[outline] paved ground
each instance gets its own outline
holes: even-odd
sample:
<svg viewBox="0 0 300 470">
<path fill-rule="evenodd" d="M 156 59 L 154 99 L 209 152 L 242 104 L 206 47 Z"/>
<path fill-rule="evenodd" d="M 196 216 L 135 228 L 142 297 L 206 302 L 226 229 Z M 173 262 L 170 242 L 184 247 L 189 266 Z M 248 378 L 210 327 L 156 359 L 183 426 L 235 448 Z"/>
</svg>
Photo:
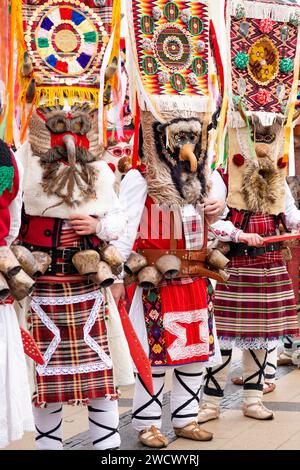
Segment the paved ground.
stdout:
<svg viewBox="0 0 300 470">
<path fill-rule="evenodd" d="M 170 442 L 168 450 L 224 449 L 228 450 L 249 449 L 255 450 L 268 449 L 300 450 L 300 371 L 292 367 L 279 367 L 278 372 L 277 388 L 275 392 L 266 396 L 265 401 L 268 406 L 276 412 L 276 417 L 274 421 L 260 422 L 242 416 L 240 409 L 242 394 L 241 388 L 228 383 L 225 396 L 222 403 L 222 410 L 221 419 L 208 423 L 204 426 L 215 434 L 214 440 L 208 443 L 199 443 L 181 439 L 175 439 L 170 422 L 169 398 L 170 382 L 167 378 L 166 389 L 163 403 L 164 431 Z M 64 411 L 64 445 L 66 450 L 93 450 L 89 439 L 87 414 L 84 408 L 65 406 Z M 137 442 L 137 434 L 130 426 L 133 387 L 123 392 L 120 402 L 120 429 L 122 441 L 122 450 L 146 449 Z M 23 439 L 12 444 L 7 448 L 13 450 L 34 449 L 34 438 L 32 433 L 27 433 Z M 240 357 L 237 353 L 230 376 L 240 375 L 241 370 Z"/>
</svg>

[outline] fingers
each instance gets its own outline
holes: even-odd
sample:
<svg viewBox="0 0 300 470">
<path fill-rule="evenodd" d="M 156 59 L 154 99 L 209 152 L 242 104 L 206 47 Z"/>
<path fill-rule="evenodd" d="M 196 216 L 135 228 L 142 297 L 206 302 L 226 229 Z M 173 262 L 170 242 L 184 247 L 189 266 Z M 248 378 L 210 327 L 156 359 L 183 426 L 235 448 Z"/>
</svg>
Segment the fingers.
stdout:
<svg viewBox="0 0 300 470">
<path fill-rule="evenodd" d="M 205 208 L 205 214 L 208 216 L 215 216 L 220 214 L 220 210 L 221 210 L 219 206 L 211 206 L 206 210 Z"/>
<path fill-rule="evenodd" d="M 225 207 L 225 205 L 222 201 L 216 200 L 211 200 L 205 204 L 204 209 L 205 215 L 212 216 L 220 215 L 223 211 Z"/>
<path fill-rule="evenodd" d="M 256 234 L 250 234 L 248 241 L 248 245 L 253 246 L 262 246 L 264 241 L 262 237 Z"/>
<path fill-rule="evenodd" d="M 84 215 L 80 214 L 72 214 L 69 218 L 70 221 L 81 220 L 86 220 L 89 216 Z"/>
<path fill-rule="evenodd" d="M 89 229 L 84 229 L 82 230 L 75 230 L 75 232 L 79 235 L 90 235 L 91 233 Z"/>
</svg>

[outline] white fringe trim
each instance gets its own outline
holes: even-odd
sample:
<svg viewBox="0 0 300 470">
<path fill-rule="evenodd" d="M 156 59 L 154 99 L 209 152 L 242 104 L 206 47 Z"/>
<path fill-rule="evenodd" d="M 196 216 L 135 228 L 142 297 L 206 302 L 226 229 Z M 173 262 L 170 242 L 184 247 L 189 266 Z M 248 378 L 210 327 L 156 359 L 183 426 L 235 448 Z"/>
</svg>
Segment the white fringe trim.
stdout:
<svg viewBox="0 0 300 470">
<path fill-rule="evenodd" d="M 284 22 L 288 22 L 291 15 L 299 14 L 300 10 L 298 5 L 286 4 L 281 4 L 277 3 L 269 4 L 257 1 L 241 0 L 231 0 L 230 5 L 230 15 L 235 16 L 237 6 L 240 5 L 245 8 L 246 16 L 247 18 L 251 18 L 260 19 L 269 18 L 275 21 Z"/>
<path fill-rule="evenodd" d="M 179 111 L 177 112 L 185 111 L 193 113 L 204 112 L 209 112 L 208 106 L 209 104 L 209 98 L 204 96 L 186 95 L 155 95 L 151 97 L 159 110 L 161 112 Z"/>
<path fill-rule="evenodd" d="M 276 348 L 282 343 L 281 339 L 270 339 L 270 340 L 263 338 L 254 338 L 250 339 L 242 338 L 229 338 L 225 339 L 223 338 L 219 338 L 220 349 L 223 350 L 234 349 L 232 348 L 236 347 L 243 350 L 246 349 L 271 349 Z"/>
<path fill-rule="evenodd" d="M 282 114 L 276 113 L 272 113 L 260 111 L 251 111 L 251 113 L 248 112 L 247 115 L 256 115 L 259 119 L 262 125 L 265 126 L 271 126 L 276 118 L 276 117 L 281 116 L 283 119 L 284 115 Z M 229 112 L 228 121 L 228 126 L 230 127 L 237 128 L 241 128 L 246 127 L 246 123 L 245 122 L 238 111 L 231 111 Z"/>
</svg>

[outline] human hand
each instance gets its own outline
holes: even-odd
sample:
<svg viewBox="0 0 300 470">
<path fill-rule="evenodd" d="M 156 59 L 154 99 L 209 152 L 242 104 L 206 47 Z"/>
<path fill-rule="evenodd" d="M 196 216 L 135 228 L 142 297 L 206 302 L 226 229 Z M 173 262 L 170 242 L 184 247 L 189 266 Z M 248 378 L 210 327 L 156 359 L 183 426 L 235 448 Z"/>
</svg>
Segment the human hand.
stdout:
<svg viewBox="0 0 300 470">
<path fill-rule="evenodd" d="M 120 300 L 125 300 L 125 288 L 123 282 L 121 283 L 114 283 L 114 284 L 110 286 L 110 290 L 116 304 L 118 306 Z"/>
<path fill-rule="evenodd" d="M 239 234 L 239 238 L 238 240 L 239 242 L 248 244 L 250 246 L 258 247 L 263 245 L 264 239 L 260 235 L 253 233 L 246 233 L 242 232 Z"/>
<path fill-rule="evenodd" d="M 206 199 L 204 202 L 204 212 L 206 216 L 211 217 L 215 217 L 219 216 L 224 212 L 226 205 L 225 201 L 220 199 Z"/>
<path fill-rule="evenodd" d="M 98 232 L 97 228 L 99 223 L 98 219 L 94 217 L 86 215 L 72 214 L 69 219 L 69 223 L 78 235 L 89 235 L 94 234 Z"/>
</svg>

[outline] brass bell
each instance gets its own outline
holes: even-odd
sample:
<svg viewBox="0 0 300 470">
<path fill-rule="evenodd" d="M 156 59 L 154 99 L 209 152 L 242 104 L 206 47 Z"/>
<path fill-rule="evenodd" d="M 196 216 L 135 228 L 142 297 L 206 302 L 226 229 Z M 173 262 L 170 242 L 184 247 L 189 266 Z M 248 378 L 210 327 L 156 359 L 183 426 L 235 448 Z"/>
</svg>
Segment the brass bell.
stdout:
<svg viewBox="0 0 300 470">
<path fill-rule="evenodd" d="M 107 288 L 111 286 L 114 282 L 114 279 L 112 271 L 110 267 L 106 262 L 102 261 L 101 260 L 98 264 L 97 273 L 92 276 L 91 275 L 91 279 L 95 284 L 99 284 L 102 288 Z"/>
<path fill-rule="evenodd" d="M 137 276 L 139 284 L 139 286 L 143 288 L 144 289 L 152 289 L 158 286 L 162 279 L 162 274 L 153 266 L 147 266 L 140 271 Z"/>
<path fill-rule="evenodd" d="M 2 274 L 0 272 L 0 299 L 1 301 L 5 300 L 8 296 L 10 292 L 8 284 L 6 280 Z"/>
<path fill-rule="evenodd" d="M 35 258 L 31 252 L 25 247 L 20 245 L 15 245 L 11 247 L 11 249 L 16 257 L 22 268 L 30 277 L 36 277 L 38 270 L 38 264 Z"/>
<path fill-rule="evenodd" d="M 21 270 L 21 266 L 14 254 L 9 247 L 3 246 L 1 247 L 0 248 L 0 272 L 2 272 L 6 277 L 10 278 L 16 275 Z"/>
<path fill-rule="evenodd" d="M 100 260 L 100 256 L 98 252 L 94 250 L 83 250 L 78 252 L 73 256 L 72 261 L 73 264 L 81 275 L 92 275 L 98 273 L 98 267 Z"/>
<path fill-rule="evenodd" d="M 50 255 L 44 252 L 40 251 L 34 251 L 36 252 L 32 252 L 32 254 L 37 264 L 37 270 L 34 277 L 38 277 L 44 275 L 48 268 L 51 264 L 51 259 Z"/>
<path fill-rule="evenodd" d="M 147 260 L 145 257 L 138 253 L 132 252 L 124 265 L 124 271 L 130 276 L 137 273 L 143 268 L 147 266 Z"/>
<path fill-rule="evenodd" d="M 155 265 L 156 267 L 166 279 L 172 279 L 178 277 L 181 267 L 181 260 L 177 257 L 173 255 L 163 255 L 157 260 Z"/>
<path fill-rule="evenodd" d="M 16 275 L 9 279 L 8 280 L 8 284 L 10 288 L 10 291 L 15 300 L 19 301 L 30 295 L 34 287 L 34 280 L 25 273 L 25 271 L 21 270 L 16 274 Z"/>
</svg>

